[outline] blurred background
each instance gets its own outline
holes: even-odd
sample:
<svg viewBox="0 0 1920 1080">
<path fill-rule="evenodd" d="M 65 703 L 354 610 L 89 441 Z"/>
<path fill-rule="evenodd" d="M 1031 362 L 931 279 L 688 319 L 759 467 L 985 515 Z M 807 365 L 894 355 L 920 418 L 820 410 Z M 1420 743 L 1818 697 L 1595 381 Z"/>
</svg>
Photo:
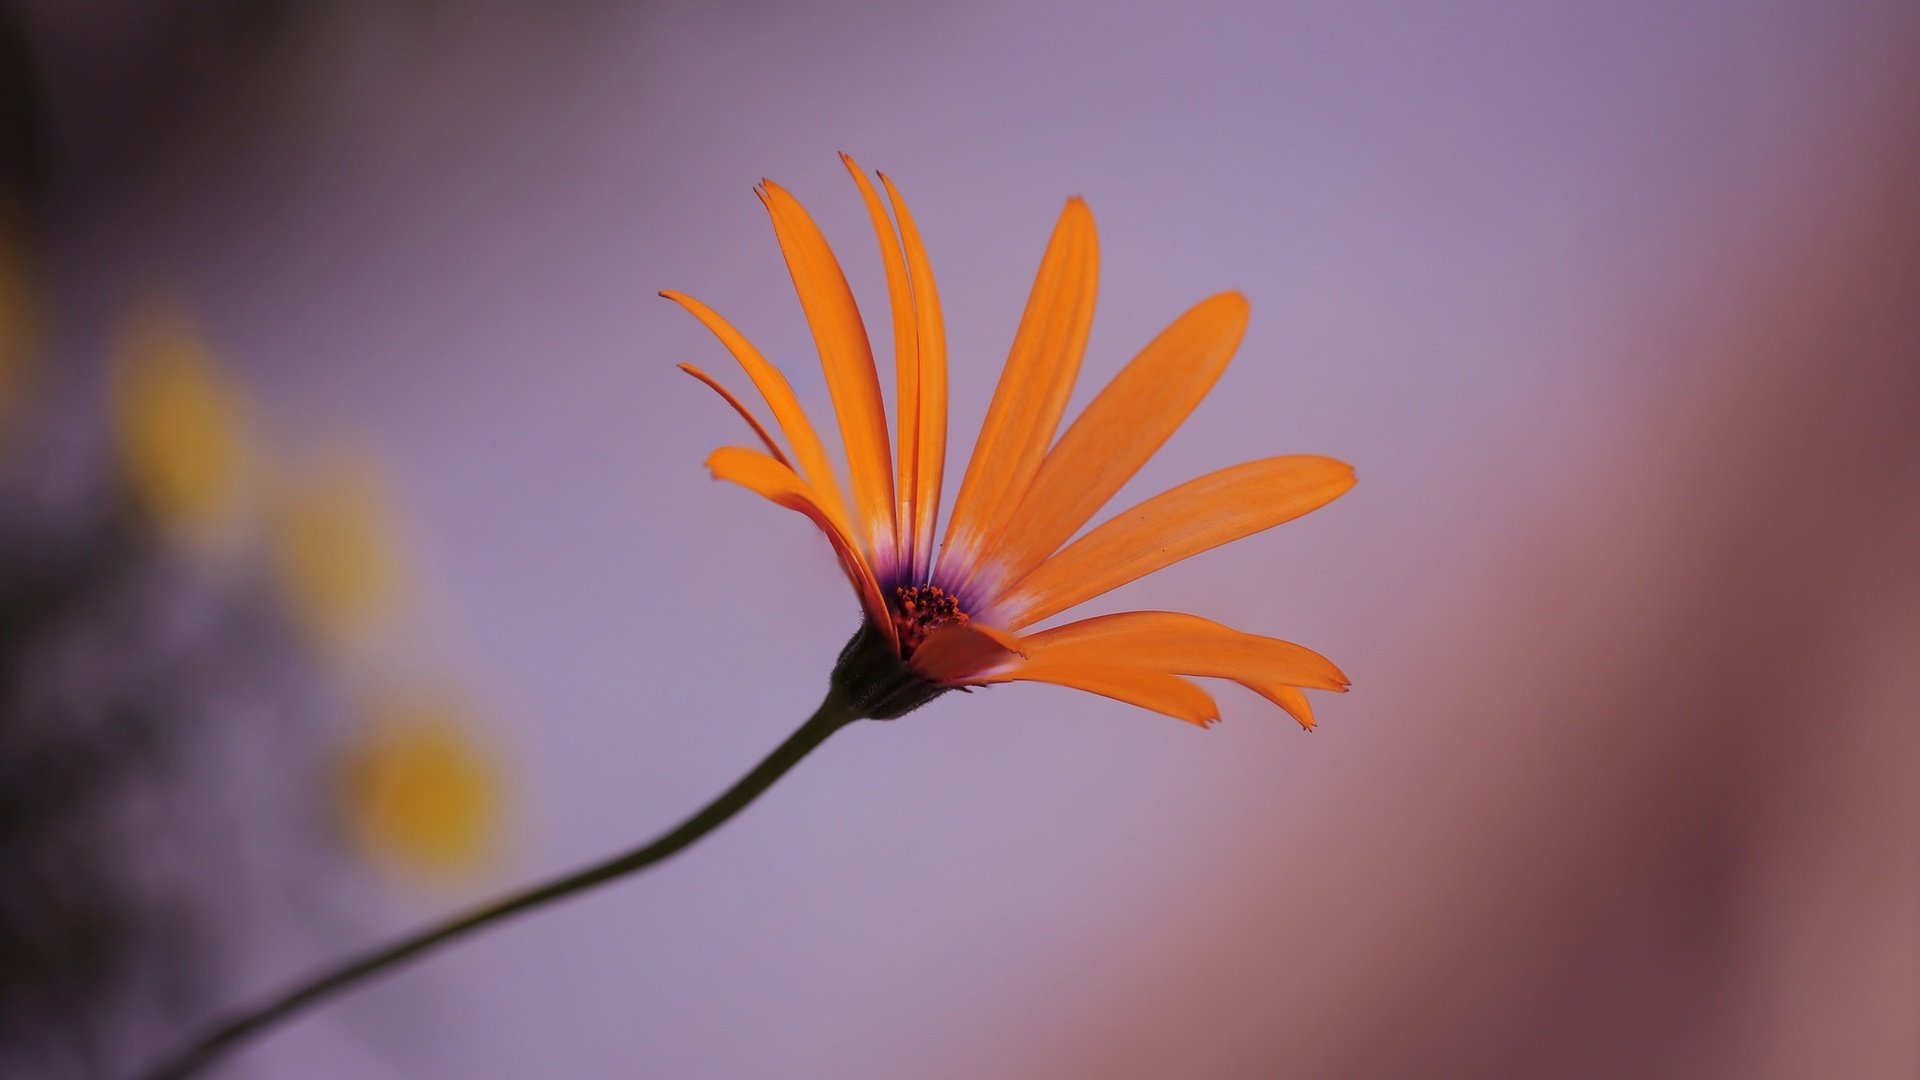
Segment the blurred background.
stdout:
<svg viewBox="0 0 1920 1080">
<path fill-rule="evenodd" d="M 851 728 L 735 822 L 665 868 L 496 931 L 322 1008 L 233 1058 L 231 1077 L 1916 1076 L 1920 1065 L 1920 166 L 1920 9 L 1911 3 L 903 5 L 22 0 L 0 10 L 0 1076 L 121 1077 L 209 1017 L 344 953 L 650 837 L 727 785 L 811 711 L 858 610 L 808 523 L 706 478 L 703 455 L 743 433 L 674 363 L 730 369 L 717 343 L 654 291 L 681 288 L 728 314 L 824 412 L 824 383 L 752 183 L 771 175 L 804 200 L 840 251 L 878 341 L 888 338 L 880 269 L 840 148 L 900 181 L 933 254 L 951 335 L 956 480 L 1062 199 L 1086 195 L 1102 227 L 1102 294 L 1079 402 L 1190 302 L 1227 287 L 1251 297 L 1255 322 L 1222 386 L 1115 504 L 1257 455 L 1322 452 L 1357 464 L 1360 487 L 1321 513 L 1129 585 L 1093 609 L 1173 607 L 1315 646 L 1354 678 L 1311 736 L 1249 693 L 1219 691 L 1227 723 L 1208 733 L 1089 695 L 1025 685 L 946 697 L 901 722 Z"/>
</svg>

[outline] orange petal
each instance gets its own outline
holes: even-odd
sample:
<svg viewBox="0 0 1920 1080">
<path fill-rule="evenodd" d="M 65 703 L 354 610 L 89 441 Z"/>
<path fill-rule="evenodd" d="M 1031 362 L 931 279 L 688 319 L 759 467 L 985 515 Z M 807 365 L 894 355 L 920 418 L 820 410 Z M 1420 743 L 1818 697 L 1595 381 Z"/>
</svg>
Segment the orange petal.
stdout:
<svg viewBox="0 0 1920 1080">
<path fill-rule="evenodd" d="M 1010 663 L 1017 663 L 1021 656 L 1001 633 L 990 633 L 977 624 L 954 622 L 938 627 L 914 650 L 909 662 L 916 672 L 928 681 L 944 685 L 955 685 L 978 682 L 982 677 Z"/>
<path fill-rule="evenodd" d="M 1145 348 L 1088 406 L 1044 459 L 1028 491 L 984 561 L 1005 581 L 1017 581 L 1088 522 L 1165 442 L 1213 387 L 1244 336 L 1249 310 L 1246 300 L 1237 293 L 1223 293 L 1200 303 L 1182 315 Z"/>
<path fill-rule="evenodd" d="M 877 237 L 888 286 L 894 342 L 896 379 L 896 422 L 898 430 L 897 495 L 898 546 L 893 557 L 910 571 L 916 503 L 920 378 L 920 347 L 913 286 L 909 277 L 899 239 L 874 186 L 850 155 L 843 153 L 839 156 L 858 186 Z"/>
<path fill-rule="evenodd" d="M 962 586 L 1026 490 L 1056 432 L 1081 362 L 1092 318 L 1097 284 L 1097 240 L 1092 213 L 1080 199 L 1068 201 L 1054 230 L 956 500 L 940 562 L 940 578 Z"/>
<path fill-rule="evenodd" d="M 850 539 L 822 508 L 814 492 L 788 467 L 757 451 L 741 447 L 724 447 L 713 452 L 705 462 L 715 478 L 736 483 L 780 505 L 807 515 L 825 534 L 833 547 L 869 618 L 893 637 L 893 625 L 870 566 Z"/>
<path fill-rule="evenodd" d="M 1290 715 L 1305 729 L 1311 731 L 1316 726 L 1311 706 L 1305 693 L 1296 687 L 1275 683 L 1241 680 L 1242 684 L 1272 702 Z"/>
<path fill-rule="evenodd" d="M 892 561 L 895 542 L 891 453 L 883 401 L 866 331 L 844 273 L 819 230 L 797 200 L 772 181 L 764 181 L 758 190 L 767 208 L 820 356 L 847 453 L 861 544 L 870 556 Z"/>
<path fill-rule="evenodd" d="M 781 464 L 791 466 L 790 462 L 766 429 L 751 413 L 742 402 L 711 376 L 690 363 L 679 363 L 679 369 L 694 377 L 718 394 L 751 428 L 766 447 L 769 453 Z"/>
<path fill-rule="evenodd" d="M 1218 708 L 1210 694 L 1187 679 L 1152 668 L 1123 666 L 1083 657 L 1062 656 L 1051 658 L 1037 656 L 1003 673 L 994 674 L 978 680 L 981 685 L 1017 681 L 1037 681 L 1079 689 L 1138 706 L 1205 727 L 1219 719 Z"/>
<path fill-rule="evenodd" d="M 1069 656 L 1113 664 L 1147 666 L 1176 674 L 1233 679 L 1259 690 L 1252 682 L 1344 691 L 1349 683 L 1338 667 L 1315 651 L 1287 641 L 1246 633 L 1192 614 L 1161 611 L 1134 611 L 1099 616 L 1042 631 L 1019 639 L 1034 659 Z"/>
<path fill-rule="evenodd" d="M 736 359 L 765 400 L 794 453 L 799 473 L 831 518 L 838 523 L 843 534 L 851 535 L 851 527 L 838 481 L 822 443 L 786 378 L 737 330 L 706 305 L 682 293 L 669 290 L 659 294 L 683 307 L 705 326 Z"/>
<path fill-rule="evenodd" d="M 916 580 L 925 576 L 932 566 L 932 552 L 943 485 L 947 437 L 947 359 L 943 316 L 930 263 L 913 217 L 892 181 L 883 173 L 879 175 L 886 188 L 905 247 L 914 300 L 919 351 L 918 399 L 919 413 L 912 443 L 907 438 L 902 405 L 901 454 L 906 455 L 912 446 L 915 480 L 913 488 L 910 542 L 913 557 L 911 570 Z"/>
<path fill-rule="evenodd" d="M 973 620 L 970 624 L 974 630 L 999 644 L 1001 648 L 1024 659 L 1029 656 L 1029 651 L 1023 639 L 1009 631 L 998 628 L 978 620 Z"/>
<path fill-rule="evenodd" d="M 1255 461 L 1208 474 L 1148 500 L 1098 526 L 1003 591 L 993 603 L 993 622 L 1016 630 L 1196 554 L 1291 520 L 1326 504 L 1354 486 L 1353 468 L 1341 462 L 1312 455 L 1294 455 Z"/>
</svg>

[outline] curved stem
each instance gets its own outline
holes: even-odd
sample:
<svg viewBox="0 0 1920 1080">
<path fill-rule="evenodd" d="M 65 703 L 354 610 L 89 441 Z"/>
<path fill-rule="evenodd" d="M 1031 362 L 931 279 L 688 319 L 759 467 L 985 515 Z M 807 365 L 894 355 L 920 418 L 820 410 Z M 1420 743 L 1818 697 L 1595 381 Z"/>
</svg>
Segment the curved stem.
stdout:
<svg viewBox="0 0 1920 1080">
<path fill-rule="evenodd" d="M 198 1072 L 243 1041 L 307 1007 L 437 947 L 502 920 L 646 868 L 678 852 L 744 808 L 833 733 L 857 718 L 836 688 L 801 727 L 731 788 L 672 830 L 642 847 L 550 882 L 520 892 L 385 947 L 372 950 L 297 985 L 266 1002 L 234 1013 L 172 1058 L 143 1074 L 146 1080 L 181 1080 Z"/>
</svg>

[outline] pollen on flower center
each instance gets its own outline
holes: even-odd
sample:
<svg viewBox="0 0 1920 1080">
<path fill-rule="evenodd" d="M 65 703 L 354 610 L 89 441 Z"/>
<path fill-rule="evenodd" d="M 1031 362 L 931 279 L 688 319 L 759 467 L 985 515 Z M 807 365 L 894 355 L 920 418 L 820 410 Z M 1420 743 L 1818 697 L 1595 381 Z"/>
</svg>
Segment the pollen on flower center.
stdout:
<svg viewBox="0 0 1920 1080">
<path fill-rule="evenodd" d="M 951 622 L 966 623 L 970 618 L 960 607 L 957 598 L 940 587 L 931 585 L 903 585 L 895 588 L 892 602 L 893 615 L 902 654 L 911 654 L 935 628 Z"/>
</svg>

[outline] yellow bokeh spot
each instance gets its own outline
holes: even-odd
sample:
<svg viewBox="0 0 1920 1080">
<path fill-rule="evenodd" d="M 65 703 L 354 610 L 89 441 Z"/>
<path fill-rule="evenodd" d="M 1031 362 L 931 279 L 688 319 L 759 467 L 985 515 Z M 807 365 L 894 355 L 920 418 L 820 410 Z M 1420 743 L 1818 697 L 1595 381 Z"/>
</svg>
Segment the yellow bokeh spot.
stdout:
<svg viewBox="0 0 1920 1080">
<path fill-rule="evenodd" d="M 378 471 L 364 459 L 343 455 L 288 480 L 275 498 L 274 557 L 282 586 L 297 617 L 308 630 L 327 643 L 341 645 L 363 636 L 391 610 L 402 579 L 387 499 Z"/>
<path fill-rule="evenodd" d="M 375 855 L 403 867 L 440 876 L 458 876 L 480 868 L 497 849 L 503 784 L 495 761 L 467 727 L 459 710 L 444 703 L 412 703 L 386 706 L 370 717 L 366 731 L 348 755 L 344 771 L 344 809 L 355 837 Z"/>
<path fill-rule="evenodd" d="M 195 328 L 177 311 L 151 307 L 136 315 L 123 337 L 115 357 L 112 384 L 113 419 L 122 466 L 133 494 L 163 528 L 195 538 L 230 520 L 238 505 L 249 466 L 243 402 L 239 393 L 223 376 Z"/>
</svg>

